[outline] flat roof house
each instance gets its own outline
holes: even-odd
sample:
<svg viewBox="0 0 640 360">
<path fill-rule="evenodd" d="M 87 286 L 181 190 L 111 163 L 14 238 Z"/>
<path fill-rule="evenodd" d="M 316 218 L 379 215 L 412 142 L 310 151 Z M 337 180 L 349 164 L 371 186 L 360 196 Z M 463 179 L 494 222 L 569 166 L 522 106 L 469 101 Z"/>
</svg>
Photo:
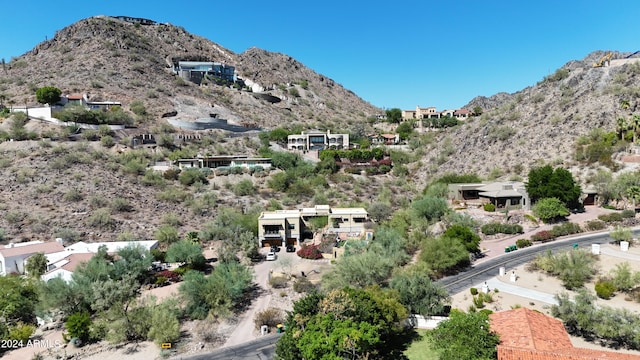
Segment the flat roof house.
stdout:
<svg viewBox="0 0 640 360">
<path fill-rule="evenodd" d="M 478 183 L 449 184 L 449 195 L 452 199 L 469 203 L 476 201 L 478 205 L 485 203 L 491 203 L 500 209 L 521 209 L 529 210 L 531 205 L 529 197 L 525 188 L 525 184 L 521 182 L 510 181 L 506 182 Z"/>
<path fill-rule="evenodd" d="M 303 132 L 299 135 L 289 135 L 287 141 L 287 148 L 290 150 L 298 150 L 302 151 L 332 149 L 349 149 L 350 145 L 349 134 L 332 134 L 329 129 L 325 132 L 317 130 L 311 130 L 306 132 Z"/>
<path fill-rule="evenodd" d="M 187 158 L 179 159 L 175 162 L 180 169 L 191 168 L 209 168 L 213 169 L 221 167 L 240 167 L 245 168 L 260 167 L 265 170 L 270 169 L 271 167 L 271 158 L 259 158 L 249 157 L 242 155 L 231 155 L 229 156 L 212 156 L 208 157 L 198 156 L 194 158 Z"/>
<path fill-rule="evenodd" d="M 326 216 L 328 220 L 328 232 L 342 234 L 346 234 L 349 236 L 359 236 L 363 234 L 365 229 L 365 224 L 368 220 L 368 214 L 364 208 L 332 208 L 327 205 L 317 205 L 312 208 L 305 208 L 294 210 L 286 210 L 268 211 L 262 212 L 258 220 L 258 236 L 259 246 L 263 247 L 275 245 L 279 246 L 294 245 L 299 246 L 308 220 L 312 218 Z"/>
</svg>

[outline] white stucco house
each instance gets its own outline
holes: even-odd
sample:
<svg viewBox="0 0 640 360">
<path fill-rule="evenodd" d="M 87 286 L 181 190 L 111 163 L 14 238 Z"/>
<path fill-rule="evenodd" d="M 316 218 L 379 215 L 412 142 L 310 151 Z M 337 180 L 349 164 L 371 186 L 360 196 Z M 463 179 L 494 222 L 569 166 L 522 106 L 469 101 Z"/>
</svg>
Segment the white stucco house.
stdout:
<svg viewBox="0 0 640 360">
<path fill-rule="evenodd" d="M 62 243 L 54 241 L 49 242 L 37 241 L 29 241 L 31 242 L 15 243 L 10 243 L 6 245 L 0 245 L 0 276 L 7 275 L 13 273 L 24 274 L 25 272 L 24 266 L 27 258 L 37 253 L 44 253 L 45 255 L 65 250 Z"/>
<path fill-rule="evenodd" d="M 42 280 L 47 281 L 54 278 L 59 277 L 66 281 L 70 281 L 77 266 L 84 262 L 88 262 L 98 251 L 101 246 L 105 246 L 108 254 L 114 254 L 128 246 L 140 246 L 149 251 L 157 248 L 160 243 L 156 240 L 149 240 L 147 241 L 134 241 L 104 242 L 88 243 L 81 241 L 68 246 L 60 251 L 46 254 L 48 262 L 47 272 L 42 275 Z"/>
</svg>

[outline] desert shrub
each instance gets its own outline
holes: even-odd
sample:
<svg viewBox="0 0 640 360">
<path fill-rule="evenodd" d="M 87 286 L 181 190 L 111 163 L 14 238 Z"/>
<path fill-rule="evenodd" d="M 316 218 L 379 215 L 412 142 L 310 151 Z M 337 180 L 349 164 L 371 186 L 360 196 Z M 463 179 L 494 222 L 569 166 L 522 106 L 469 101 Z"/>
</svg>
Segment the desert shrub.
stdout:
<svg viewBox="0 0 640 360">
<path fill-rule="evenodd" d="M 179 169 L 169 169 L 165 171 L 164 170 L 163 177 L 167 180 L 178 180 L 181 170 Z"/>
<path fill-rule="evenodd" d="M 115 141 L 112 136 L 106 135 L 107 136 L 103 136 L 100 141 L 101 141 L 102 146 L 109 148 L 113 147 L 115 145 Z"/>
<path fill-rule="evenodd" d="M 471 290 L 470 291 L 471 295 L 476 296 L 478 293 L 478 289 L 474 287 L 473 287 L 469 289 Z"/>
<path fill-rule="evenodd" d="M 253 195 L 254 194 L 256 190 L 252 181 L 248 179 L 243 179 L 236 183 L 233 187 L 233 193 L 237 196 Z"/>
<path fill-rule="evenodd" d="M 630 209 L 624 209 L 620 214 L 623 219 L 628 218 L 634 218 L 635 216 L 635 211 Z"/>
<path fill-rule="evenodd" d="M 556 225 L 552 228 L 551 232 L 554 237 L 558 237 L 563 236 L 574 234 L 582 232 L 582 229 L 581 229 L 579 224 L 568 222 L 562 224 Z"/>
<path fill-rule="evenodd" d="M 161 304 L 161 305 L 153 307 L 151 311 L 148 327 L 147 337 L 155 343 L 159 345 L 165 343 L 172 343 L 177 341 L 180 337 L 181 332 L 180 329 L 180 324 L 177 313 L 172 305 Z"/>
<path fill-rule="evenodd" d="M 302 258 L 307 259 L 314 259 L 312 260 L 320 259 L 322 258 L 322 254 L 320 250 L 319 249 L 318 245 L 304 245 L 297 251 L 297 255 Z"/>
<path fill-rule="evenodd" d="M 67 190 L 62 198 L 66 201 L 71 202 L 77 202 L 83 199 L 83 195 L 82 194 L 79 190 L 75 188 L 70 188 L 72 189 Z"/>
<path fill-rule="evenodd" d="M 588 231 L 593 231 L 602 230 L 606 228 L 607 226 L 605 222 L 600 220 L 590 220 L 585 223 L 585 229 Z"/>
<path fill-rule="evenodd" d="M 161 225 L 154 233 L 155 239 L 162 243 L 169 245 L 176 242 L 180 239 L 178 232 L 176 228 L 170 225 Z"/>
<path fill-rule="evenodd" d="M 112 200 L 110 207 L 113 211 L 120 212 L 129 212 L 133 211 L 133 207 L 129 202 L 127 199 L 121 197 L 117 197 Z"/>
<path fill-rule="evenodd" d="M 181 172 L 178 179 L 182 185 L 188 186 L 192 185 L 197 182 L 204 183 L 202 184 L 207 184 L 208 182 L 206 174 L 199 169 L 195 168 L 191 169 L 187 169 Z"/>
<path fill-rule="evenodd" d="M 161 221 L 161 223 L 165 225 L 169 225 L 171 226 L 178 227 L 182 225 L 183 223 L 182 219 L 176 214 L 174 213 L 166 213 L 162 216 Z"/>
<path fill-rule="evenodd" d="M 623 220 L 622 214 L 620 213 L 610 213 L 608 214 L 602 214 L 598 216 L 598 219 L 603 221 L 607 223 L 614 222 L 618 222 Z"/>
<path fill-rule="evenodd" d="M 589 251 L 582 249 L 574 249 L 563 253 L 553 254 L 549 251 L 543 255 L 538 254 L 532 262 L 531 269 L 539 269 L 559 278 L 565 287 L 570 290 L 580 288 L 596 274 L 596 259 Z"/>
<path fill-rule="evenodd" d="M 484 303 L 484 298 L 481 296 L 474 296 L 472 300 L 473 305 L 478 309 L 484 308 L 485 304 Z"/>
<path fill-rule="evenodd" d="M 269 280 L 269 282 L 270 286 L 277 289 L 286 288 L 288 284 L 288 280 L 286 277 L 282 276 L 271 276 Z"/>
<path fill-rule="evenodd" d="M 536 233 L 531 236 L 531 240 L 534 241 L 547 242 L 555 239 L 555 236 L 549 231 L 544 230 Z"/>
<path fill-rule="evenodd" d="M 85 312 L 80 313 L 75 313 L 70 315 L 66 321 L 65 325 L 69 335 L 73 338 L 78 338 L 84 342 L 85 342 L 89 339 L 90 329 L 92 322 L 89 314 Z"/>
<path fill-rule="evenodd" d="M 111 216 L 110 210 L 107 208 L 100 208 L 95 210 L 88 220 L 88 223 L 90 226 L 102 229 L 113 229 L 115 226 L 115 220 Z"/>
<path fill-rule="evenodd" d="M 36 327 L 34 325 L 30 324 L 19 323 L 12 327 L 9 331 L 8 338 L 11 340 L 16 340 L 23 343 L 26 343 L 35 331 Z"/>
<path fill-rule="evenodd" d="M 605 279 L 601 279 L 596 282 L 595 286 L 595 290 L 596 294 L 598 297 L 606 300 L 611 298 L 617 289 L 616 288 L 614 284 L 610 281 Z"/>
<path fill-rule="evenodd" d="M 532 245 L 532 241 L 527 239 L 518 239 L 516 242 L 516 244 L 517 248 L 521 249 L 522 248 L 528 247 Z"/>
<path fill-rule="evenodd" d="M 312 291 L 316 289 L 316 286 L 305 277 L 298 277 L 294 282 L 293 286 L 293 290 L 298 293 L 307 293 Z"/>
<path fill-rule="evenodd" d="M 496 209 L 495 205 L 491 203 L 486 203 L 488 204 L 484 204 L 483 209 L 488 212 L 494 212 Z"/>
<path fill-rule="evenodd" d="M 270 327 L 275 327 L 279 324 L 283 323 L 284 317 L 282 310 L 275 308 L 269 308 L 257 313 L 254 319 L 254 323 L 256 327 L 256 329 L 260 329 L 261 325 L 266 325 Z"/>
<path fill-rule="evenodd" d="M 486 224 L 481 227 L 481 232 L 486 235 L 494 235 L 499 233 L 506 234 L 515 234 L 522 233 L 523 229 L 521 225 L 517 224 L 505 224 L 496 222 L 492 222 Z"/>
</svg>

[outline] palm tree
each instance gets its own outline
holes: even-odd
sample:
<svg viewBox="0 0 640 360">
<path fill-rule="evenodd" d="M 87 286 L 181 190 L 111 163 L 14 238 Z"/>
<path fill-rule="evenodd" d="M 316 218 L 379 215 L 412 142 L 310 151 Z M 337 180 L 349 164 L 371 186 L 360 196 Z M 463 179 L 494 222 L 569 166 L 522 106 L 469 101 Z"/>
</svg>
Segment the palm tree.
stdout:
<svg viewBox="0 0 640 360">
<path fill-rule="evenodd" d="M 640 127 L 640 115 L 636 114 L 634 114 L 631 119 L 631 123 L 633 127 L 633 143 L 635 144 L 636 142 L 636 138 L 638 130 Z"/>
<path fill-rule="evenodd" d="M 626 131 L 628 126 L 627 124 L 627 120 L 625 117 L 621 116 L 616 119 L 617 127 L 617 129 L 620 135 L 620 140 L 624 140 L 625 131 Z"/>
<path fill-rule="evenodd" d="M 636 206 L 637 200 L 640 199 L 640 186 L 634 185 L 632 186 L 631 186 L 626 190 L 626 194 L 632 201 L 634 212 L 636 208 Z"/>
<path fill-rule="evenodd" d="M 630 108 L 630 104 L 629 100 L 626 99 L 622 99 L 620 102 L 620 107 L 624 110 L 628 110 Z"/>
</svg>

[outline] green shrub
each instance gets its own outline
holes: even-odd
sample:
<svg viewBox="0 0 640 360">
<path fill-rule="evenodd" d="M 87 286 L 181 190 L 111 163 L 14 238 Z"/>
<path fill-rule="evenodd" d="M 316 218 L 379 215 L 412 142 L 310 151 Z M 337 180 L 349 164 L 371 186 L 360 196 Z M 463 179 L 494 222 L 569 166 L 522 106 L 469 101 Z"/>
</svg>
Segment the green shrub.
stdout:
<svg viewBox="0 0 640 360">
<path fill-rule="evenodd" d="M 488 204 L 484 204 L 483 209 L 488 212 L 494 212 L 496 209 L 495 205 L 490 203 L 486 203 Z"/>
<path fill-rule="evenodd" d="M 611 281 L 602 279 L 598 281 L 597 281 L 595 285 L 595 290 L 598 297 L 606 300 L 611 298 L 615 292 L 617 290 L 615 286 Z"/>
<path fill-rule="evenodd" d="M 475 296 L 476 295 L 478 294 L 478 289 L 473 287 L 469 289 L 471 290 L 470 291 L 471 295 Z"/>
<path fill-rule="evenodd" d="M 481 232 L 486 235 L 492 235 L 500 233 L 505 234 L 515 234 L 522 233 L 523 229 L 521 225 L 517 224 L 506 224 L 493 222 L 485 224 L 481 228 Z"/>
<path fill-rule="evenodd" d="M 603 214 L 598 216 L 598 219 L 608 223 L 613 222 L 618 222 L 623 220 L 622 214 L 620 213 L 611 213 L 607 214 Z"/>
<path fill-rule="evenodd" d="M 579 224 L 568 222 L 562 224 L 556 225 L 552 228 L 551 232 L 554 237 L 558 237 L 563 236 L 574 234 L 582 232 L 582 230 L 579 225 Z"/>
<path fill-rule="evenodd" d="M 532 245 L 532 241 L 527 239 L 518 239 L 516 242 L 516 244 L 517 248 L 521 249 L 522 248 L 528 247 Z"/>
<path fill-rule="evenodd" d="M 89 314 L 85 312 L 80 313 L 74 313 L 70 315 L 65 323 L 65 325 L 69 335 L 73 338 L 77 338 L 85 342 L 89 339 L 90 329 L 92 322 Z"/>
<path fill-rule="evenodd" d="M 623 217 L 621 218 L 634 218 L 635 216 L 635 211 L 630 209 L 625 209 L 619 214 Z"/>
<path fill-rule="evenodd" d="M 602 230 L 606 228 L 607 226 L 605 222 L 600 220 L 590 220 L 592 221 L 587 221 L 585 224 L 585 229 L 588 231 L 593 231 Z"/>
<path fill-rule="evenodd" d="M 23 343 L 26 343 L 34 332 L 36 328 L 34 325 L 28 324 L 18 323 L 18 324 L 10 328 L 8 336 L 10 340 L 16 340 Z"/>
<path fill-rule="evenodd" d="M 298 293 L 307 293 L 313 291 L 317 287 L 312 283 L 305 277 L 301 277 L 296 279 L 293 285 L 293 290 Z"/>
</svg>

